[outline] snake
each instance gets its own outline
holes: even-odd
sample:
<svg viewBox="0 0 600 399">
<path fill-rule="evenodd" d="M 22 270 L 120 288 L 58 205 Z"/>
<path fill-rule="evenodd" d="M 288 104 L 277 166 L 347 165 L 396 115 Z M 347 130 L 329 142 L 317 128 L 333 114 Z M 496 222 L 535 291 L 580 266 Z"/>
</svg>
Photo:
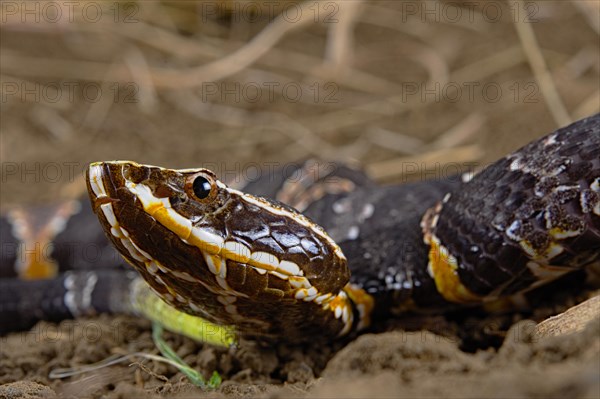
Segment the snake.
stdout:
<svg viewBox="0 0 600 399">
<path fill-rule="evenodd" d="M 64 255 L 64 245 L 53 244 L 54 257 L 63 259 L 52 266 L 40 260 L 21 267 L 31 274 L 59 273 L 53 279 L 24 281 L 8 275 L 0 279 L 0 318 L 7 329 L 22 328 L 41 318 L 56 319 L 88 313 L 129 310 L 133 293 L 151 292 L 165 308 L 161 315 L 179 314 L 234 328 L 239 336 L 293 343 L 327 341 L 364 331 L 386 319 L 414 311 L 438 312 L 507 300 L 515 302 L 527 292 L 600 261 L 600 114 L 596 114 L 539 138 L 476 173 L 395 185 L 377 185 L 361 172 L 342 166 L 316 172 L 304 163 L 290 173 L 276 172 L 240 187 L 222 181 L 208 168 L 171 169 L 128 161 L 94 162 L 85 172 L 89 197 L 84 212 L 74 206 L 53 209 L 52 215 L 82 212 L 87 219 L 52 224 L 57 231 L 45 232 L 49 238 L 72 232 L 82 240 L 108 238 L 100 246 L 117 253 L 138 273 L 117 268 L 89 269 L 85 267 L 62 273 L 65 263 L 80 263 Z M 30 235 L 32 228 L 15 214 L 2 220 L 3 238 Z M 19 251 L 2 251 L 3 264 L 18 264 Z M 104 256 L 95 264 L 121 263 L 120 256 Z"/>
</svg>

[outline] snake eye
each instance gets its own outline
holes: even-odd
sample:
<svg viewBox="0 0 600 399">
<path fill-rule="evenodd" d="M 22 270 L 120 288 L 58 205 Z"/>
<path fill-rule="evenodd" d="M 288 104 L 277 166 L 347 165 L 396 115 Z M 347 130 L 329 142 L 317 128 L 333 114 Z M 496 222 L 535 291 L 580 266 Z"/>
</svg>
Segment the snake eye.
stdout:
<svg viewBox="0 0 600 399">
<path fill-rule="evenodd" d="M 217 190 L 215 178 L 214 178 L 208 173 L 201 172 L 187 177 L 185 185 L 185 191 L 189 197 L 197 201 L 206 202 L 212 200 L 216 196 Z"/>
<path fill-rule="evenodd" d="M 205 199 L 210 195 L 211 191 L 211 183 L 205 176 L 199 176 L 194 179 L 192 186 L 195 196 L 199 199 Z"/>
</svg>

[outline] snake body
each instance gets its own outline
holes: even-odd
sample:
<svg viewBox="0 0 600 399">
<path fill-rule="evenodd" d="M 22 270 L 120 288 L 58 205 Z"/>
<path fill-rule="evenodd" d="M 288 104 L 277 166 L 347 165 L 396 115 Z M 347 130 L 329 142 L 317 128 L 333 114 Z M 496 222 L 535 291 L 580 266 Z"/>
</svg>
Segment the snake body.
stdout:
<svg viewBox="0 0 600 399">
<path fill-rule="evenodd" d="M 258 195 L 275 196 L 274 185 L 260 181 L 246 186 L 242 191 L 227 186 L 207 169 L 173 170 L 126 161 L 93 163 L 88 170 L 88 188 L 93 208 L 108 238 L 160 298 L 174 308 L 219 324 L 232 325 L 244 336 L 300 342 L 334 338 L 362 329 L 382 318 L 411 309 L 440 309 L 488 302 L 518 294 L 596 262 L 600 257 L 600 115 L 595 115 L 556 131 L 499 160 L 464 183 L 459 176 L 418 183 L 379 187 L 360 174 L 349 173 L 344 169 L 315 178 L 306 190 L 279 198 L 303 211 Z M 70 294 L 71 307 L 101 309 L 107 295 L 94 296 L 92 291 L 62 289 L 61 295 Z M 13 297 L 18 296 L 16 284 L 0 283 L 12 298 L 3 297 L 0 317 L 23 309 Z M 112 287 L 122 291 L 132 274 Z M 120 279 L 105 271 L 95 278 Z M 285 184 L 290 180 L 278 175 L 270 180 Z M 308 201 L 301 194 L 311 191 L 316 200 Z M 114 302 L 109 310 L 119 309 Z"/>
</svg>

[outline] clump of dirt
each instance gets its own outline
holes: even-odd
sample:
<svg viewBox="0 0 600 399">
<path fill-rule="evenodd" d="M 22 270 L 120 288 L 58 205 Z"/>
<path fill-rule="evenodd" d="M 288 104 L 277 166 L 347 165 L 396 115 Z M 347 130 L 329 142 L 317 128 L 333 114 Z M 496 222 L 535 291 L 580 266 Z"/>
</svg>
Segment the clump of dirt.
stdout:
<svg viewBox="0 0 600 399">
<path fill-rule="evenodd" d="M 596 319 L 583 332 L 559 338 L 533 339 L 534 323 L 526 321 L 515 324 L 509 331 L 502 347 L 496 352 L 491 350 L 468 354 L 459 350 L 455 344 L 442 337 L 426 332 L 411 334 L 399 332 L 362 336 L 338 353 L 330 362 L 323 375 L 323 380 L 319 382 L 311 393 L 319 397 L 404 397 L 409 398 L 430 397 L 597 397 L 600 392 L 598 353 L 600 349 L 600 319 Z"/>
</svg>

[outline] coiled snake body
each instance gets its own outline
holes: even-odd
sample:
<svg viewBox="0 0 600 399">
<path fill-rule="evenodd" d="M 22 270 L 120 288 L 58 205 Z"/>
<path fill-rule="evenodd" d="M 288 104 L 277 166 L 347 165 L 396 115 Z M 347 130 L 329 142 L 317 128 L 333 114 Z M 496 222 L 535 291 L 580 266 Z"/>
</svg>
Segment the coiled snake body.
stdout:
<svg viewBox="0 0 600 399">
<path fill-rule="evenodd" d="M 457 178 L 387 187 L 376 186 L 359 174 L 349 174 L 344 168 L 335 172 L 335 180 L 320 176 L 298 196 L 291 189 L 279 198 L 302 209 L 303 214 L 282 203 L 251 194 L 271 195 L 277 179 L 285 185 L 285 176 L 271 177 L 266 187 L 263 180 L 248 185 L 241 191 L 228 187 L 207 169 L 172 170 L 125 161 L 95 163 L 89 166 L 87 180 L 92 206 L 103 228 L 117 250 L 136 269 L 156 294 L 172 307 L 219 324 L 233 325 L 241 335 L 296 342 L 335 338 L 366 327 L 378 318 L 415 308 L 434 309 L 485 302 L 514 295 L 597 261 L 600 257 L 600 114 L 558 130 L 494 163 L 464 183 Z M 101 301 L 116 301 L 113 294 L 90 295 L 89 282 L 87 296 L 71 290 L 71 303 L 68 307 L 105 309 Z M 14 299 L 2 298 L 3 315 L 19 307 Z M 127 284 L 102 285 L 106 291 L 126 290 Z M 306 201 L 302 194 L 312 191 L 317 201 Z"/>
</svg>

